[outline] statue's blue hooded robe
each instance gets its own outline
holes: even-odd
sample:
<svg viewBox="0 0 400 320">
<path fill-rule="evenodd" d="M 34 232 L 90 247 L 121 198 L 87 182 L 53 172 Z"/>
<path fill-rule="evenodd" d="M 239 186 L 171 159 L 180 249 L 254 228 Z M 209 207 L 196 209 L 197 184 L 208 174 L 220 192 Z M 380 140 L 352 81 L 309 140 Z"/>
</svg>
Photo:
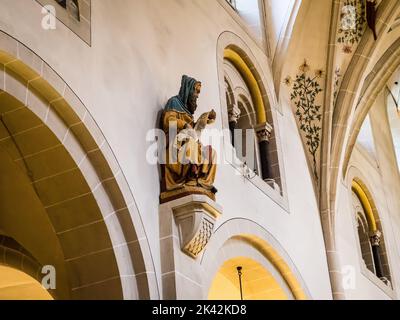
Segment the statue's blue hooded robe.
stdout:
<svg viewBox="0 0 400 320">
<path fill-rule="evenodd" d="M 183 75 L 182 78 L 180 91 L 178 95 L 170 99 L 167 103 L 165 107 L 165 111 L 175 111 L 189 114 L 191 116 L 193 115 L 190 111 L 187 106 L 189 99 L 189 97 L 193 94 L 195 89 L 195 85 L 198 81 L 196 79 Z"/>
</svg>

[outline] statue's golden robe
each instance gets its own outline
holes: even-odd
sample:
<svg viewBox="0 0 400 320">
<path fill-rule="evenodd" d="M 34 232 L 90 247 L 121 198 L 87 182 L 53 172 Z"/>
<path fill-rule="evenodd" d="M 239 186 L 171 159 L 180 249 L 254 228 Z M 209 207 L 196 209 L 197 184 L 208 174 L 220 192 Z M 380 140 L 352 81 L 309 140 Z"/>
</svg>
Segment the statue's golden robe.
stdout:
<svg viewBox="0 0 400 320">
<path fill-rule="evenodd" d="M 164 167 L 164 187 L 166 191 L 170 191 L 181 188 L 185 186 L 199 186 L 209 190 L 213 188 L 216 172 L 216 155 L 213 149 L 209 146 L 204 147 L 195 136 L 187 135 L 185 128 L 188 123 L 193 129 L 195 125 L 193 117 L 187 113 L 170 110 L 163 112 L 162 127 L 167 137 L 166 163 Z M 170 128 L 177 128 L 177 137 L 172 141 L 169 140 Z"/>
</svg>

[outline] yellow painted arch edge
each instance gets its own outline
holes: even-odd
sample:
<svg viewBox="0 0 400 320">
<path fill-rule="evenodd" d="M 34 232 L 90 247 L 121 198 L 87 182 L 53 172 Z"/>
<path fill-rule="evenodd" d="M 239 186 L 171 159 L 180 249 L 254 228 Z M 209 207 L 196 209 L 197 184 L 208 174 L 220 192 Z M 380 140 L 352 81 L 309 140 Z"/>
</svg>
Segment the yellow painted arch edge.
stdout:
<svg viewBox="0 0 400 320">
<path fill-rule="evenodd" d="M 239 236 L 234 237 L 234 238 L 248 243 L 256 249 L 273 265 L 280 274 L 285 281 L 291 291 L 293 295 L 296 300 L 308 300 L 308 298 L 302 287 L 300 283 L 293 272 L 289 266 L 286 262 L 272 246 L 266 243 L 262 239 L 252 235 L 248 235 L 244 234 Z"/>
<path fill-rule="evenodd" d="M 352 185 L 352 189 L 356 194 L 360 200 L 361 203 L 367 215 L 368 222 L 370 226 L 370 231 L 374 232 L 377 231 L 377 225 L 371 204 L 366 193 L 362 187 L 357 181 L 353 180 Z"/>
<path fill-rule="evenodd" d="M 265 107 L 262 94 L 258 83 L 255 77 L 250 68 L 239 54 L 235 51 L 227 47 L 224 51 L 224 58 L 233 64 L 242 76 L 244 79 L 249 89 L 255 105 L 258 123 L 263 123 L 267 122 L 265 111 Z"/>
</svg>

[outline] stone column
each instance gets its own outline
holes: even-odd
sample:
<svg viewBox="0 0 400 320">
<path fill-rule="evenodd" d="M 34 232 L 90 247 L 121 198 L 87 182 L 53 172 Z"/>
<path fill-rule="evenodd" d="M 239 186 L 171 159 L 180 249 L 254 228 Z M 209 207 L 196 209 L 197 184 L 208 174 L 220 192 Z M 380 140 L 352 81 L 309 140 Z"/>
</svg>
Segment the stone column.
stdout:
<svg viewBox="0 0 400 320">
<path fill-rule="evenodd" d="M 216 220 L 222 213 L 222 208 L 208 197 L 203 195 L 191 195 L 160 205 L 160 238 L 162 281 L 162 298 L 168 300 L 198 300 L 203 298 L 203 292 L 202 281 L 204 277 L 201 270 L 200 265 L 199 258 L 207 245 L 213 233 Z"/>
<path fill-rule="evenodd" d="M 267 123 L 262 123 L 264 124 L 257 125 L 254 129 L 256 133 L 258 141 L 260 153 L 260 157 L 262 173 L 262 177 L 264 180 L 271 179 L 271 174 L 269 166 L 270 161 L 269 160 L 269 155 L 268 150 L 269 142 L 272 132 L 273 129 L 271 125 Z"/>
<path fill-rule="evenodd" d="M 235 146 L 234 141 L 235 143 L 235 130 L 239 119 L 241 114 L 241 111 L 237 105 L 233 105 L 233 108 L 228 112 L 229 122 L 229 127 L 231 135 L 231 140 L 232 146 Z"/>
<path fill-rule="evenodd" d="M 383 270 L 382 263 L 380 255 L 380 246 L 382 235 L 382 233 L 378 230 L 373 233 L 370 239 L 372 248 L 374 262 L 375 266 L 376 274 L 378 278 L 383 278 Z"/>
</svg>

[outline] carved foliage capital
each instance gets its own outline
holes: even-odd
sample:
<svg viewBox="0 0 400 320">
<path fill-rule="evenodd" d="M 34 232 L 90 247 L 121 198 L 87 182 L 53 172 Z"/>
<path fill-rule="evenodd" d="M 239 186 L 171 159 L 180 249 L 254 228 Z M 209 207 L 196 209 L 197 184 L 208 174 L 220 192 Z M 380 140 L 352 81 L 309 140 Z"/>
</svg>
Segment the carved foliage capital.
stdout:
<svg viewBox="0 0 400 320">
<path fill-rule="evenodd" d="M 254 128 L 255 131 L 259 142 L 261 142 L 265 141 L 269 142 L 270 139 L 272 134 L 273 128 L 269 123 L 264 123 L 259 125 Z"/>
<path fill-rule="evenodd" d="M 370 239 L 371 239 L 371 245 L 374 246 L 380 246 L 380 245 L 382 238 L 382 233 L 378 230 L 376 230 L 373 234 Z"/>
<path fill-rule="evenodd" d="M 241 111 L 239 107 L 237 105 L 233 105 L 232 109 L 231 109 L 228 111 L 229 123 L 234 122 L 236 125 L 241 115 Z"/>
</svg>

